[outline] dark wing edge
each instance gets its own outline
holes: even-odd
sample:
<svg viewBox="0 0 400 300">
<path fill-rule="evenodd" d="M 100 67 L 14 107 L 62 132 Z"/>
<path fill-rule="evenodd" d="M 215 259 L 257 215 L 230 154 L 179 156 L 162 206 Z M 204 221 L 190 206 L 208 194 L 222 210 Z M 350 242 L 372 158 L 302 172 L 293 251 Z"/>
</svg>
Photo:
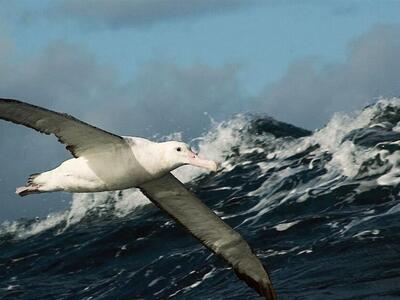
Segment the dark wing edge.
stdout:
<svg viewBox="0 0 400 300">
<path fill-rule="evenodd" d="M 99 141 L 103 143 L 124 143 L 124 139 L 120 136 L 111 133 L 84 122 L 70 115 L 57 112 L 21 101 L 13 99 L 0 98 L 0 119 L 25 126 L 47 135 L 54 134 L 58 139 L 58 141 L 66 145 L 66 149 L 75 157 L 77 157 L 87 150 L 91 148 Z"/>
<path fill-rule="evenodd" d="M 276 300 L 277 298 L 270 279 L 261 262 L 254 253 L 242 236 L 225 223 L 211 210 L 190 192 L 186 188 L 179 180 L 169 173 L 163 177 L 146 183 L 140 186 L 140 190 L 157 206 L 180 224 L 195 237 L 205 246 L 232 266 L 237 276 L 255 290 L 266 299 L 271 300 Z"/>
</svg>

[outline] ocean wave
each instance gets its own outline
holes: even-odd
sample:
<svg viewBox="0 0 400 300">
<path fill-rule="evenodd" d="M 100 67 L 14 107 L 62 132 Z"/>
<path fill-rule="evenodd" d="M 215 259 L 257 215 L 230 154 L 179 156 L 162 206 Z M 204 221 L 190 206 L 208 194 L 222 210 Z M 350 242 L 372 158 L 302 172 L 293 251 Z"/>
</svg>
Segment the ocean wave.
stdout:
<svg viewBox="0 0 400 300">
<path fill-rule="evenodd" d="M 216 173 L 211 175 L 199 169 L 187 166 L 178 169 L 173 173 L 191 188 L 223 219 L 243 234 L 269 268 L 283 299 L 292 299 L 294 290 L 298 290 L 299 297 L 325 299 L 333 286 L 338 290 L 337 295 L 345 294 L 356 297 L 364 294 L 352 287 L 362 288 L 362 281 L 382 282 L 380 295 L 393 293 L 390 284 L 400 266 L 394 262 L 389 273 L 385 264 L 380 265 L 363 257 L 364 253 L 381 257 L 388 261 L 397 257 L 396 251 L 389 250 L 400 246 L 398 232 L 400 225 L 399 217 L 400 147 L 400 98 L 378 99 L 375 104 L 352 114 L 336 113 L 323 128 L 312 132 L 263 116 L 240 114 L 227 121 L 217 124 L 205 135 L 190 142 L 202 156 L 216 160 L 222 168 Z M 74 194 L 70 210 L 41 219 L 4 222 L 0 228 L 0 245 L 3 255 L 1 263 L 9 269 L 2 273 L 4 291 L 20 295 L 28 300 L 29 283 L 37 280 L 40 273 L 57 276 L 61 282 L 69 282 L 68 287 L 50 284 L 53 294 L 46 294 L 46 288 L 36 287 L 36 298 L 55 294 L 62 289 L 66 299 L 72 295 L 97 298 L 106 297 L 122 298 L 128 295 L 149 299 L 199 299 L 222 299 L 228 290 L 232 299 L 241 299 L 254 296 L 233 277 L 230 271 L 158 210 L 136 189 L 90 194 Z M 27 275 L 20 273 L 29 266 L 34 270 Z M 360 279 L 349 279 L 355 271 Z M 16 286 L 14 277 L 23 278 Z M 76 280 L 70 278 L 67 274 L 74 274 Z"/>
</svg>

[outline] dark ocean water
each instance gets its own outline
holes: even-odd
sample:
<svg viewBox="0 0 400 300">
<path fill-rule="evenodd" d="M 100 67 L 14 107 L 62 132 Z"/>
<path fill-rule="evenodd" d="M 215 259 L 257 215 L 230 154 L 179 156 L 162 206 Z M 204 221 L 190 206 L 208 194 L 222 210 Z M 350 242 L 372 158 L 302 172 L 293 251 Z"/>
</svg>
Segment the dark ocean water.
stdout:
<svg viewBox="0 0 400 300">
<path fill-rule="evenodd" d="M 353 116 L 337 115 L 322 129 L 313 133 L 271 119 L 252 116 L 240 116 L 219 125 L 199 141 L 200 152 L 222 162 L 223 169 L 215 174 L 199 174 L 189 168 L 177 171 L 177 176 L 186 181 L 192 179 L 187 185 L 214 211 L 244 236 L 268 269 L 280 299 L 400 299 L 400 146 L 400 99 L 382 100 Z M 75 195 L 69 211 L 49 216 L 42 220 L 22 220 L 5 223 L 0 227 L 0 299 L 259 299 L 254 291 L 237 279 L 232 270 L 134 190 L 125 192 Z"/>
</svg>

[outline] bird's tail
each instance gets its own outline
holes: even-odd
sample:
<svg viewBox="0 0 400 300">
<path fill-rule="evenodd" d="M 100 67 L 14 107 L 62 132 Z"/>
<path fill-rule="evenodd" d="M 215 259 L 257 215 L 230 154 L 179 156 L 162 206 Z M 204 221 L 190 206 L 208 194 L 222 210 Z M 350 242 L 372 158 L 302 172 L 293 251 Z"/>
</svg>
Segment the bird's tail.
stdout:
<svg viewBox="0 0 400 300">
<path fill-rule="evenodd" d="M 34 173 L 36 174 L 31 174 L 28 178 L 26 185 L 22 187 L 18 187 L 16 190 L 16 194 L 17 194 L 22 197 L 31 194 L 39 193 L 43 192 L 39 190 L 40 186 L 40 184 L 35 183 L 35 178 L 41 174 L 42 173 Z"/>
</svg>

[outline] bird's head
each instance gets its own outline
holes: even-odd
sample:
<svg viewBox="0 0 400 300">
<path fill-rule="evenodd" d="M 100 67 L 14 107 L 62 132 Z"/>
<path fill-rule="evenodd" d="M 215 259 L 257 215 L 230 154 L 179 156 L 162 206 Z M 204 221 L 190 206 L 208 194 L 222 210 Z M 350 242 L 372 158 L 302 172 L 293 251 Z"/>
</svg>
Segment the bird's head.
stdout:
<svg viewBox="0 0 400 300">
<path fill-rule="evenodd" d="M 163 143 L 164 149 L 164 159 L 166 160 L 167 164 L 171 166 L 171 170 L 183 165 L 190 165 L 207 169 L 213 171 L 217 171 L 217 164 L 213 161 L 199 158 L 197 154 L 190 149 L 188 145 L 182 142 L 174 141 L 171 141 Z"/>
</svg>

